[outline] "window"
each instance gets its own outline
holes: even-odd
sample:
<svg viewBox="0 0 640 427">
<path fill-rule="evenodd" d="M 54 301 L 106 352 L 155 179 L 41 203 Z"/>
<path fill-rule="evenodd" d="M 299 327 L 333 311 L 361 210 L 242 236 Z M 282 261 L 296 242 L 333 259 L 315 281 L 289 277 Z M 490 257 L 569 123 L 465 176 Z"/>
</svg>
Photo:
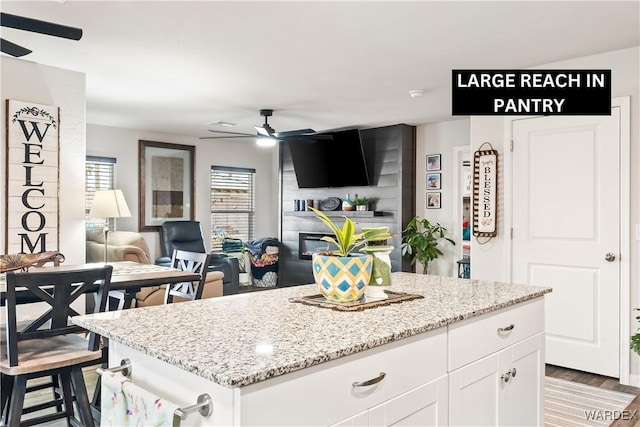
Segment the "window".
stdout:
<svg viewBox="0 0 640 427">
<path fill-rule="evenodd" d="M 215 166 L 211 166 L 211 247 L 212 251 L 222 251 L 222 245 L 224 238 L 231 238 L 246 241 L 253 239 L 255 223 L 254 200 L 255 169 Z"/>
<path fill-rule="evenodd" d="M 85 227 L 88 229 L 102 229 L 104 226 L 104 219 L 96 218 L 89 218 L 89 214 L 94 197 L 94 193 L 98 190 L 106 190 L 114 188 L 116 159 L 107 157 L 87 156 L 85 170 Z M 115 218 L 109 218 L 109 227 L 111 230 L 115 229 Z"/>
</svg>

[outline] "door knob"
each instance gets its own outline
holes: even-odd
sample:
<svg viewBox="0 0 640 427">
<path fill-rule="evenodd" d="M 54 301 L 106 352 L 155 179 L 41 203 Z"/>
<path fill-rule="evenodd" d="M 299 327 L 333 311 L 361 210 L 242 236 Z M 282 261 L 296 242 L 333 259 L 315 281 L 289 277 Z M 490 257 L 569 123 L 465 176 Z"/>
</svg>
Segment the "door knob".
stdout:
<svg viewBox="0 0 640 427">
<path fill-rule="evenodd" d="M 613 262 L 616 258 L 615 254 L 611 252 L 610 252 L 605 255 L 605 260 L 608 262 Z"/>
</svg>

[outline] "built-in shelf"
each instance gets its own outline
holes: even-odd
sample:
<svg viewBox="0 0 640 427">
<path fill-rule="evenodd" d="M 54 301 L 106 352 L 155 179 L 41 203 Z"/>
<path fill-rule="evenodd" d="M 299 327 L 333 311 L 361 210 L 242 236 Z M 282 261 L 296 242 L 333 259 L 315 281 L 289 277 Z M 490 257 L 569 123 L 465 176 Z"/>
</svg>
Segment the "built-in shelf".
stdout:
<svg viewBox="0 0 640 427">
<path fill-rule="evenodd" d="M 384 216 L 386 212 L 380 211 L 322 211 L 329 217 L 359 217 L 363 218 L 370 217 Z M 303 217 L 312 216 L 316 216 L 315 212 L 311 211 L 287 211 L 283 212 L 283 216 L 298 216 Z"/>
</svg>

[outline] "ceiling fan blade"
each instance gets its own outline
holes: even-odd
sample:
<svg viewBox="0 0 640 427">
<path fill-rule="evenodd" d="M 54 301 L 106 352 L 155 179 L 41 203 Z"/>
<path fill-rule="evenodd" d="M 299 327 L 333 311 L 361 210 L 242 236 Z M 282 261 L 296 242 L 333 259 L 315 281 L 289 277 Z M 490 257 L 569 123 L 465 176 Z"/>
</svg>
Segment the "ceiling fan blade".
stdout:
<svg viewBox="0 0 640 427">
<path fill-rule="evenodd" d="M 8 41 L 0 38 L 0 51 L 9 55 L 16 57 L 20 57 L 28 54 L 32 52 L 32 51 L 28 49 Z"/>
<path fill-rule="evenodd" d="M 267 129 L 262 126 L 255 126 L 254 124 L 254 128 L 255 128 L 257 133 L 260 135 L 269 137 L 272 136 L 272 132 L 271 134 L 268 129 Z"/>
<path fill-rule="evenodd" d="M 274 137 L 287 137 L 296 135 L 313 134 L 316 132 L 312 129 L 300 129 L 296 130 L 280 132 L 273 134 Z"/>
<path fill-rule="evenodd" d="M 0 25 L 6 27 L 43 34 L 58 37 L 76 40 L 80 40 L 83 34 L 83 29 L 72 27 L 54 23 L 5 13 L 0 13 Z"/>
<path fill-rule="evenodd" d="M 240 135 L 248 137 L 255 137 L 255 135 L 243 133 L 226 131 L 217 130 L 213 130 L 209 129 L 208 131 L 210 132 L 217 133 L 233 135 Z"/>
<path fill-rule="evenodd" d="M 199 137 L 199 139 L 222 139 L 241 138 L 251 138 L 255 139 L 256 137 L 255 135 L 243 134 L 236 134 L 238 135 L 219 136 L 215 136 Z"/>
</svg>

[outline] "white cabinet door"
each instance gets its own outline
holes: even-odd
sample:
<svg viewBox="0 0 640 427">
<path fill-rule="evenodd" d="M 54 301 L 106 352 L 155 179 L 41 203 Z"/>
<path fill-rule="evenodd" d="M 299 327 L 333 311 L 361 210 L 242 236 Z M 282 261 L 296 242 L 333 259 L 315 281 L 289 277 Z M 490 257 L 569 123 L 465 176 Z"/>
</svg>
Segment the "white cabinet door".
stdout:
<svg viewBox="0 0 640 427">
<path fill-rule="evenodd" d="M 501 402 L 499 421 L 500 425 L 511 426 L 542 426 L 544 422 L 543 410 L 544 406 L 544 366 L 543 353 L 544 339 L 543 334 L 538 334 L 504 350 L 500 357 L 504 372 L 509 371 L 515 373 L 501 391 L 505 398 Z"/>
<path fill-rule="evenodd" d="M 444 375 L 438 379 L 414 389 L 377 406 L 369 410 L 369 425 L 377 427 L 398 426 L 446 426 L 448 422 L 448 376 Z"/>
<path fill-rule="evenodd" d="M 449 373 L 449 418 L 451 426 L 481 426 L 498 425 L 498 403 L 501 385 L 498 352 Z"/>
<path fill-rule="evenodd" d="M 338 423 L 329 427 L 367 427 L 369 424 L 369 411 L 365 411 L 353 416 L 348 418 Z"/>
<path fill-rule="evenodd" d="M 449 374 L 450 399 L 449 404 L 451 426 L 532 426 L 543 425 L 543 377 L 544 371 L 543 350 L 544 342 L 542 333 L 533 336 L 493 354 L 454 371 Z"/>
</svg>

